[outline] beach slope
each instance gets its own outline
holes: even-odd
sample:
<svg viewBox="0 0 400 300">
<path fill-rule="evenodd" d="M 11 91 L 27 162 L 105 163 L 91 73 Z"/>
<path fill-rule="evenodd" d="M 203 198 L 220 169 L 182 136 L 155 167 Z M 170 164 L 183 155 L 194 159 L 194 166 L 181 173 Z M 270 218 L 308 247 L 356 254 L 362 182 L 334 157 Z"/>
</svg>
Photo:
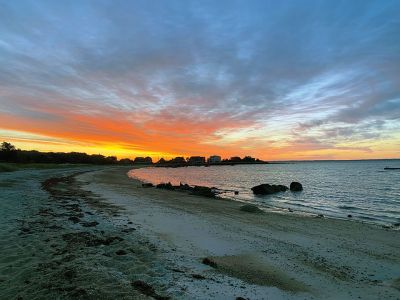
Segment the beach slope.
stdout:
<svg viewBox="0 0 400 300">
<path fill-rule="evenodd" d="M 270 212 L 253 213 L 240 211 L 242 204 L 234 201 L 204 198 L 183 193 L 142 187 L 140 182 L 129 178 L 126 174 L 129 170 L 126 166 L 81 174 L 77 178 L 85 189 L 113 204 L 123 208 L 122 214 L 157 247 L 159 254 L 168 267 L 171 274 L 165 282 L 165 289 L 173 298 L 192 299 L 234 299 L 238 297 L 255 299 L 399 299 L 400 292 L 400 232 L 358 222 Z"/>
</svg>

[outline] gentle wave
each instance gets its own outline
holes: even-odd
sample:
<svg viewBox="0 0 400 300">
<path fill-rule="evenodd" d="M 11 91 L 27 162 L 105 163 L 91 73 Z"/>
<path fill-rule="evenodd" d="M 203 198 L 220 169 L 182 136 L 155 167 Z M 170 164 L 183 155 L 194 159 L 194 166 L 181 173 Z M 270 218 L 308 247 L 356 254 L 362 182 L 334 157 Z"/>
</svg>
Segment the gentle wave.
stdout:
<svg viewBox="0 0 400 300">
<path fill-rule="evenodd" d="M 136 177 L 141 180 L 154 183 L 167 182 L 174 184 L 185 183 L 219 188 L 225 190 L 238 190 L 239 196 L 230 191 L 220 195 L 223 197 L 246 202 L 253 202 L 262 207 L 274 207 L 286 210 L 290 209 L 307 213 L 322 214 L 337 218 L 347 218 L 350 214 L 354 219 L 367 220 L 378 224 L 396 223 L 400 222 L 400 172 L 383 172 L 385 166 L 390 165 L 395 167 L 400 166 L 400 160 L 377 160 L 373 161 L 347 161 L 303 162 L 287 164 L 247 165 L 171 168 L 154 168 L 154 167 L 130 170 L 129 176 Z M 303 192 L 295 193 L 290 191 L 261 197 L 252 195 L 251 187 L 262 183 L 290 185 L 290 181 L 298 181 L 302 183 L 304 188 Z"/>
</svg>

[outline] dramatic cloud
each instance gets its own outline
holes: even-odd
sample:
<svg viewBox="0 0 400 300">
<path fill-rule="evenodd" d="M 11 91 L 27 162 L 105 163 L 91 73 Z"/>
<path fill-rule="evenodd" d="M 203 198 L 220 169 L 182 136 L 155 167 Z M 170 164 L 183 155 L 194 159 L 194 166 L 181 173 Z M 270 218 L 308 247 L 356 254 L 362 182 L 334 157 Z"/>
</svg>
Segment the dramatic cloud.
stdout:
<svg viewBox="0 0 400 300">
<path fill-rule="evenodd" d="M 64 150 L 69 143 L 70 149 L 132 156 L 147 153 L 158 156 L 220 153 L 225 156 L 250 154 L 267 159 L 281 159 L 399 157 L 400 123 L 400 3 L 396 1 L 89 1 L 0 1 L 0 138 L 13 140 L 17 145 L 48 150 Z"/>
</svg>

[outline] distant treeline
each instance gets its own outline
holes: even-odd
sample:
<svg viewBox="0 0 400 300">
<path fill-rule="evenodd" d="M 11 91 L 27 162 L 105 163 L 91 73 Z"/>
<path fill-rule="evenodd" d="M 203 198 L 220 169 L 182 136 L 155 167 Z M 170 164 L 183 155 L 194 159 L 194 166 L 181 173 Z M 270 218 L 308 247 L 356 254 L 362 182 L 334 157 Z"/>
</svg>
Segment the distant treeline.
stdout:
<svg viewBox="0 0 400 300">
<path fill-rule="evenodd" d="M 15 146 L 7 142 L 2 142 L 0 149 L 0 161 L 4 162 L 19 163 L 58 163 L 81 164 L 131 164 L 134 162 L 129 159 L 122 159 L 118 161 L 115 156 L 104 156 L 100 154 L 96 154 L 90 155 L 85 153 L 73 152 L 68 153 L 58 152 L 42 152 L 31 150 L 30 151 L 17 149 Z"/>
<path fill-rule="evenodd" d="M 241 158 L 237 156 L 226 159 L 221 159 L 221 157 L 216 155 L 210 156 L 207 160 L 204 156 L 178 157 L 168 160 L 162 158 L 154 164 L 151 157 L 137 157 L 133 160 L 125 158 L 119 160 L 114 156 L 106 156 L 99 154 L 94 154 L 90 155 L 85 153 L 75 152 L 63 153 L 65 152 L 42 152 L 34 150 L 22 150 L 18 149 L 12 144 L 7 142 L 3 142 L 0 147 L 0 162 L 19 163 L 52 163 L 85 164 L 129 164 L 152 165 L 163 167 L 203 166 L 214 165 L 241 164 L 249 164 L 268 163 L 261 160 L 248 156 Z"/>
</svg>

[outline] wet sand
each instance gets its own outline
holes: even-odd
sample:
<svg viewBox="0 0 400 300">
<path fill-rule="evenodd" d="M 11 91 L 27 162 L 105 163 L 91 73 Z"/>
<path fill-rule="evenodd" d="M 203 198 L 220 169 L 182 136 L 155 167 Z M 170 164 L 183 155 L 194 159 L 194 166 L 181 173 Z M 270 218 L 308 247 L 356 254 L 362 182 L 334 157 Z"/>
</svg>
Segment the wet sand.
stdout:
<svg viewBox="0 0 400 300">
<path fill-rule="evenodd" d="M 130 220 L 140 236 L 145 236 L 158 250 L 158 257 L 163 263 L 169 276 L 162 279 L 164 292 L 173 298 L 192 299 L 234 299 L 238 297 L 255 299 L 399 299 L 400 257 L 400 232 L 349 220 L 338 220 L 290 214 L 268 213 L 251 213 L 240 211 L 240 203 L 228 200 L 212 199 L 190 195 L 180 192 L 160 190 L 155 188 L 142 188 L 140 182 L 127 177 L 128 168 L 120 167 L 77 175 L 82 189 L 97 195 L 106 202 L 122 209 L 121 215 Z"/>
</svg>

